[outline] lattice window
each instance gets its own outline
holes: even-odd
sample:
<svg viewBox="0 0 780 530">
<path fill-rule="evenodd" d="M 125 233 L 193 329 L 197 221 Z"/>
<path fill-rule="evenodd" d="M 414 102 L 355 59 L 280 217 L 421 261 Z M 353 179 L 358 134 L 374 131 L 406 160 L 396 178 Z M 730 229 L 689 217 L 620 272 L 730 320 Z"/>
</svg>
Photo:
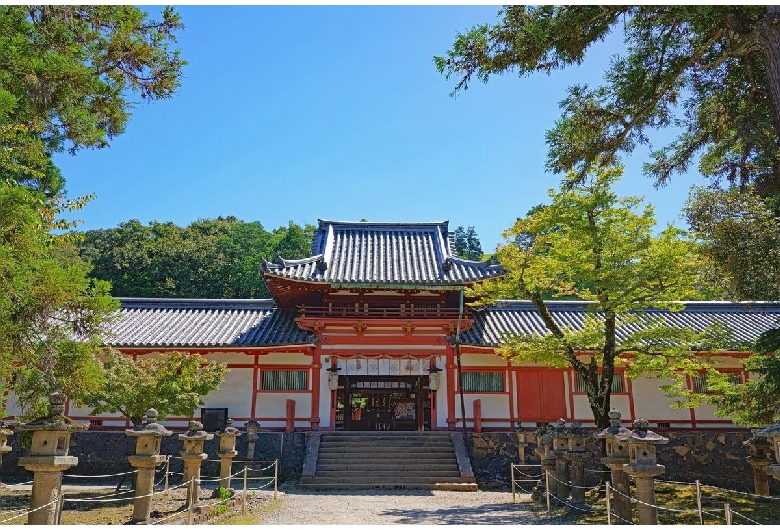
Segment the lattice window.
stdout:
<svg viewBox="0 0 780 530">
<path fill-rule="evenodd" d="M 715 393 L 715 391 L 709 388 L 706 373 L 701 373 L 696 375 L 692 378 L 693 382 L 693 389 L 695 393 L 710 394 Z M 742 384 L 742 379 L 741 374 L 737 373 L 728 373 L 726 374 L 728 381 L 732 384 Z"/>
<path fill-rule="evenodd" d="M 485 372 L 470 371 L 462 373 L 463 392 L 504 392 L 504 378 L 502 372 Z"/>
<path fill-rule="evenodd" d="M 623 381 L 623 373 L 614 373 L 612 383 L 611 393 L 616 394 L 625 393 Z M 576 393 L 587 393 L 586 383 L 583 375 L 577 372 L 577 376 Z"/>
<path fill-rule="evenodd" d="M 303 391 L 307 390 L 307 370 L 264 370 L 262 376 L 262 390 L 277 391 Z"/>
</svg>

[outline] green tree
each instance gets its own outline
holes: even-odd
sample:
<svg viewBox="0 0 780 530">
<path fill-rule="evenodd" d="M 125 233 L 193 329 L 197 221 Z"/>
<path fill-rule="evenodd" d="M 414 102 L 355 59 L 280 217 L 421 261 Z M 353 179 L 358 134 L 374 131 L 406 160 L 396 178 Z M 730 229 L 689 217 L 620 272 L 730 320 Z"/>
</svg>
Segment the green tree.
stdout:
<svg viewBox="0 0 780 530">
<path fill-rule="evenodd" d="M 731 417 L 735 423 L 751 427 L 765 426 L 780 420 L 780 352 L 780 330 L 774 329 L 762 335 L 755 345 L 754 352 L 745 362 L 746 370 L 751 373 L 751 379 L 739 385 L 726 378 L 720 378 L 713 383 L 708 380 L 708 388 L 713 391 L 710 399 L 717 408 L 717 415 Z"/>
<path fill-rule="evenodd" d="M 686 171 L 697 153 L 702 153 L 698 169 L 703 175 L 744 185 L 754 182 L 761 195 L 780 191 L 780 8 L 776 6 L 667 6 L 507 6 L 500 11 L 501 21 L 494 25 L 482 24 L 459 36 L 446 57 L 434 57 L 439 72 L 458 79 L 454 92 L 467 89 L 474 75 L 485 83 L 491 75 L 515 71 L 522 77 L 538 72 L 548 73 L 584 62 L 589 46 L 604 39 L 612 30 L 622 30 L 627 53 L 614 56 L 604 76 L 605 84 L 594 88 L 584 85 L 570 86 L 567 98 L 561 103 L 562 117 L 547 134 L 548 168 L 556 172 L 572 171 L 568 178 L 583 180 L 594 165 L 609 167 L 615 163 L 619 154 L 632 152 L 637 146 L 648 143 L 648 131 L 672 126 L 680 130 L 676 139 L 666 146 L 651 153 L 652 161 L 645 166 L 645 172 L 661 185 L 675 173 Z"/>
<path fill-rule="evenodd" d="M 57 390 L 63 391 L 76 402 L 101 383 L 100 366 L 95 357 L 102 347 L 100 339 L 101 326 L 119 305 L 110 297 L 108 282 L 88 279 L 89 266 L 72 251 L 70 237 L 52 235 L 51 229 L 66 226 L 56 218 L 62 211 L 80 208 L 82 201 L 64 203 L 56 199 L 43 200 L 22 186 L 8 182 L 0 182 L 0 379 L 11 386 L 5 389 L 13 391 L 25 416 L 30 417 L 45 412 L 47 395 Z"/>
<path fill-rule="evenodd" d="M 170 7 L 163 10 L 158 22 L 135 6 L 68 6 L 64 5 L 34 6 L 0 6 L 0 151 L 0 177 L 11 177 L 51 196 L 62 191 L 63 179 L 53 168 L 50 155 L 67 149 L 72 153 L 84 147 L 106 147 L 111 139 L 124 131 L 134 103 L 129 97 L 135 94 L 147 101 L 170 97 L 178 86 L 184 61 L 180 59 L 178 50 L 171 50 L 176 31 L 183 27 L 177 13 Z"/>
<path fill-rule="evenodd" d="M 226 366 L 213 361 L 203 362 L 199 355 L 191 355 L 180 352 L 165 353 L 155 357 L 136 359 L 113 350 L 107 350 L 104 361 L 105 383 L 102 387 L 86 396 L 84 400 L 85 405 L 92 408 L 92 414 L 117 413 L 128 419 L 135 425 L 139 425 L 146 411 L 151 408 L 156 409 L 161 419 L 171 416 L 192 417 L 197 407 L 203 404 L 201 398 L 218 389 L 223 382 L 228 370 Z"/>
<path fill-rule="evenodd" d="M 274 257 L 280 254 L 286 258 L 294 259 L 309 256 L 314 226 L 308 225 L 300 226 L 291 222 L 288 227 L 280 227 L 268 233 L 259 222 L 244 222 L 233 217 L 214 219 L 200 219 L 183 228 L 171 223 L 151 222 L 147 227 L 136 220 L 121 223 L 117 228 L 88 231 L 80 245 L 82 257 L 94 265 L 93 277 L 110 281 L 114 296 L 220 298 L 267 298 L 270 294 L 259 272 L 263 257 Z"/>
<path fill-rule="evenodd" d="M 535 361 L 558 367 L 572 367 L 583 381 L 595 423 L 600 428 L 608 427 L 612 382 L 616 366 L 625 362 L 624 356 L 631 354 L 626 373 L 632 378 L 644 373 L 671 382 L 666 388 L 670 393 L 684 381 L 684 374 L 701 370 L 714 371 L 708 358 L 693 351 L 711 351 L 729 339 L 726 330 L 714 328 L 703 332 L 671 327 L 658 320 L 642 320 L 642 311 L 651 308 L 681 310 L 681 304 L 669 300 L 685 300 L 695 296 L 699 260 L 694 243 L 680 230 L 670 226 L 657 236 L 652 235 L 655 221 L 651 205 L 640 210 L 641 199 L 636 197 L 619 198 L 611 188 L 622 172 L 622 167 L 602 169 L 588 180 L 558 192 L 550 191 L 551 204 L 533 210 L 504 233 L 507 243 L 499 247 L 496 255 L 507 273 L 505 278 L 475 286 L 469 295 L 478 297 L 478 306 L 500 299 L 528 298 L 538 311 L 549 333 L 544 336 L 522 334 L 509 337 L 498 351 L 516 361 Z M 550 292 L 592 302 L 580 331 L 555 323 L 544 297 Z M 685 395 L 686 404 L 697 397 Z M 639 320 L 643 322 L 640 332 L 635 330 Z"/>
<path fill-rule="evenodd" d="M 458 257 L 469 260 L 478 261 L 482 259 L 483 253 L 481 243 L 474 227 L 470 225 L 467 230 L 462 226 L 458 226 L 454 233 L 455 252 Z"/>
</svg>

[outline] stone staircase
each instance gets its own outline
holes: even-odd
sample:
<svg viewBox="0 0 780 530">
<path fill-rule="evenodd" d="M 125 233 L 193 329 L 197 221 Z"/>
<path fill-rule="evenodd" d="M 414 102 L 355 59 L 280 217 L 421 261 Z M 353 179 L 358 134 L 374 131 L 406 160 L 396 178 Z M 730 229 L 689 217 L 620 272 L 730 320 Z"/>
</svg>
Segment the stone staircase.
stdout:
<svg viewBox="0 0 780 530">
<path fill-rule="evenodd" d="M 365 432 L 309 432 L 302 476 L 299 484 L 301 488 L 322 490 L 377 489 L 427 489 L 476 491 L 477 487 L 461 432 L 418 432 L 369 431 Z"/>
</svg>

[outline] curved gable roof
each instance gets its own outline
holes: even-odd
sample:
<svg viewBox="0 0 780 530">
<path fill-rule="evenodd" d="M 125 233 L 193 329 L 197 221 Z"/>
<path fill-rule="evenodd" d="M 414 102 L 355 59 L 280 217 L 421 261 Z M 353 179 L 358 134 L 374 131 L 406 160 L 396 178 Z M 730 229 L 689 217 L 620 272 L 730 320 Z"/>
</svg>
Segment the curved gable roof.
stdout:
<svg viewBox="0 0 780 530">
<path fill-rule="evenodd" d="M 318 228 L 313 239 L 312 256 L 299 260 L 287 260 L 280 258 L 278 263 L 265 263 L 265 271 L 268 275 L 295 280 L 339 284 L 422 284 L 426 285 L 449 284 L 457 285 L 470 283 L 503 275 L 505 271 L 498 265 L 493 265 L 488 261 L 480 262 L 461 259 L 454 256 L 447 221 L 426 223 L 383 223 L 330 221 L 320 219 Z"/>
</svg>

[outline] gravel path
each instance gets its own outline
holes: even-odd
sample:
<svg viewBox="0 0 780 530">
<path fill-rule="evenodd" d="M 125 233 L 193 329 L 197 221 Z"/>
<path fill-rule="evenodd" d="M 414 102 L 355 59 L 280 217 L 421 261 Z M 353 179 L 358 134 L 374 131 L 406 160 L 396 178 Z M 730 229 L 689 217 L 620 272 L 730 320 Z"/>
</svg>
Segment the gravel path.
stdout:
<svg viewBox="0 0 780 530">
<path fill-rule="evenodd" d="M 528 495 L 518 496 L 518 503 L 512 504 L 512 493 L 487 491 L 467 492 L 409 490 L 398 491 L 378 490 L 346 491 L 311 491 L 291 488 L 281 494 L 281 508 L 260 518 L 259 524 L 280 525 L 402 525 L 421 524 L 426 525 L 449 524 L 490 525 L 507 524 L 556 524 L 553 520 L 547 518 L 545 512 L 534 507 Z"/>
</svg>

